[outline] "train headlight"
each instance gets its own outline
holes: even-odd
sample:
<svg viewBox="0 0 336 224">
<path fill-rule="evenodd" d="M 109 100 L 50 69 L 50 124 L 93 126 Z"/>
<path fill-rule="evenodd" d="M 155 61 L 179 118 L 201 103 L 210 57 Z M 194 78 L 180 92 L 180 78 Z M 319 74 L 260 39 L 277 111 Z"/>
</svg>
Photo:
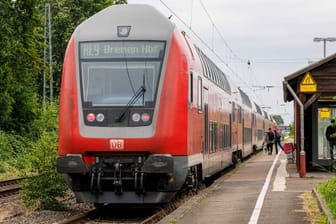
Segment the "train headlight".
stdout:
<svg viewBox="0 0 336 224">
<path fill-rule="evenodd" d="M 96 118 L 95 114 L 91 113 L 90 112 L 87 116 L 87 121 L 89 122 L 93 122 L 97 119 Z"/>
<path fill-rule="evenodd" d="M 143 113 L 141 116 L 141 120 L 144 122 L 146 122 L 150 120 L 150 115 L 147 113 Z"/>
<path fill-rule="evenodd" d="M 100 113 L 98 114 L 97 115 L 96 120 L 99 122 L 103 122 L 105 117 L 104 118 L 104 114 Z"/>
<path fill-rule="evenodd" d="M 140 114 L 138 113 L 134 113 L 132 116 L 132 120 L 135 122 L 139 122 L 141 117 L 140 118 Z"/>
</svg>

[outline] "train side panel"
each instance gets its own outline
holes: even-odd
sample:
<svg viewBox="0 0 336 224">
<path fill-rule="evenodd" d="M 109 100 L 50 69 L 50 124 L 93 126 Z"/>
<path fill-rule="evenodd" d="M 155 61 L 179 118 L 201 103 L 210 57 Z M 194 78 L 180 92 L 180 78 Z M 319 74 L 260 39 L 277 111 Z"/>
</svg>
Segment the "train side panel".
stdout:
<svg viewBox="0 0 336 224">
<path fill-rule="evenodd" d="M 63 173 L 69 186 L 75 193 L 79 201 L 98 203 L 137 203 L 164 203 L 170 201 L 178 191 L 185 187 L 196 189 L 199 182 L 247 156 L 253 153 L 254 138 L 256 134 L 260 135 L 260 129 L 271 124 L 262 115 L 255 119 L 257 131 L 253 124 L 253 110 L 245 105 L 242 99 L 243 92 L 227 80 L 225 75 L 206 55 L 193 45 L 184 32 L 180 32 L 175 25 L 155 9 L 144 5 L 110 6 L 93 16 L 76 28 L 66 50 L 62 78 L 59 124 L 59 156 L 57 160 L 57 170 Z"/>
</svg>

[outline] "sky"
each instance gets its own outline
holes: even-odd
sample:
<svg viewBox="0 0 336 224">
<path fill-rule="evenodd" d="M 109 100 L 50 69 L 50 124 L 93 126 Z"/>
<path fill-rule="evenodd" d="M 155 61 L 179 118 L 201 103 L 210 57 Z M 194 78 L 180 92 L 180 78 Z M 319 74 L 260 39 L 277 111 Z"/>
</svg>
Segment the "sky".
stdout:
<svg viewBox="0 0 336 224">
<path fill-rule="evenodd" d="M 240 87 L 259 105 L 270 114 L 281 115 L 286 125 L 294 120 L 293 113 L 293 103 L 284 103 L 283 98 L 282 80 L 287 76 L 323 58 L 323 42 L 313 42 L 314 37 L 336 37 L 336 0 L 330 0 L 128 0 L 128 4 L 147 4 L 152 5 L 168 17 L 172 15 L 171 21 L 175 23 L 180 29 L 185 31 L 195 44 L 199 47 L 219 66 L 236 85 Z M 326 56 L 336 53 L 336 42 L 326 42 Z"/>
</svg>

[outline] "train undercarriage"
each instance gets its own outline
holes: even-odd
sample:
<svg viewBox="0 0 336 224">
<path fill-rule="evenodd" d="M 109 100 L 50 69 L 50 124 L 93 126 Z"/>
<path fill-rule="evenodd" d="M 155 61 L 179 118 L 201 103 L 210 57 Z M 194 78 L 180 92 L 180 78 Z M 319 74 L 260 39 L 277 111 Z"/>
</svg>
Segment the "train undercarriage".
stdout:
<svg viewBox="0 0 336 224">
<path fill-rule="evenodd" d="M 132 156 L 97 156 L 94 164 L 85 164 L 82 159 L 81 155 L 70 155 L 58 158 L 57 165 L 58 171 L 64 174 L 67 183 L 77 196 L 78 201 L 82 202 L 105 203 L 164 203 L 169 202 L 180 189 L 186 187 L 195 190 L 199 183 L 201 172 L 196 167 L 188 168 L 186 164 L 187 159 L 185 156 L 179 157 L 174 157 L 170 155 L 160 154 L 154 154 L 147 156 L 142 155 Z"/>
</svg>

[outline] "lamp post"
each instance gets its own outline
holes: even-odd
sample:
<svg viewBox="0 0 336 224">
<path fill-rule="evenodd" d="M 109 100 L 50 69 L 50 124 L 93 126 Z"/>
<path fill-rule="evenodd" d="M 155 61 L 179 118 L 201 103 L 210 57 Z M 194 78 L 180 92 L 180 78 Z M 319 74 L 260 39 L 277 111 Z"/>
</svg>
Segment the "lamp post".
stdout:
<svg viewBox="0 0 336 224">
<path fill-rule="evenodd" d="M 327 41 L 332 42 L 336 41 L 336 37 L 328 37 L 326 38 L 316 37 L 312 40 L 315 42 L 319 42 L 323 41 L 324 46 L 323 50 L 324 48 L 323 53 L 324 51 L 324 57 L 326 57 L 326 43 Z"/>
</svg>

